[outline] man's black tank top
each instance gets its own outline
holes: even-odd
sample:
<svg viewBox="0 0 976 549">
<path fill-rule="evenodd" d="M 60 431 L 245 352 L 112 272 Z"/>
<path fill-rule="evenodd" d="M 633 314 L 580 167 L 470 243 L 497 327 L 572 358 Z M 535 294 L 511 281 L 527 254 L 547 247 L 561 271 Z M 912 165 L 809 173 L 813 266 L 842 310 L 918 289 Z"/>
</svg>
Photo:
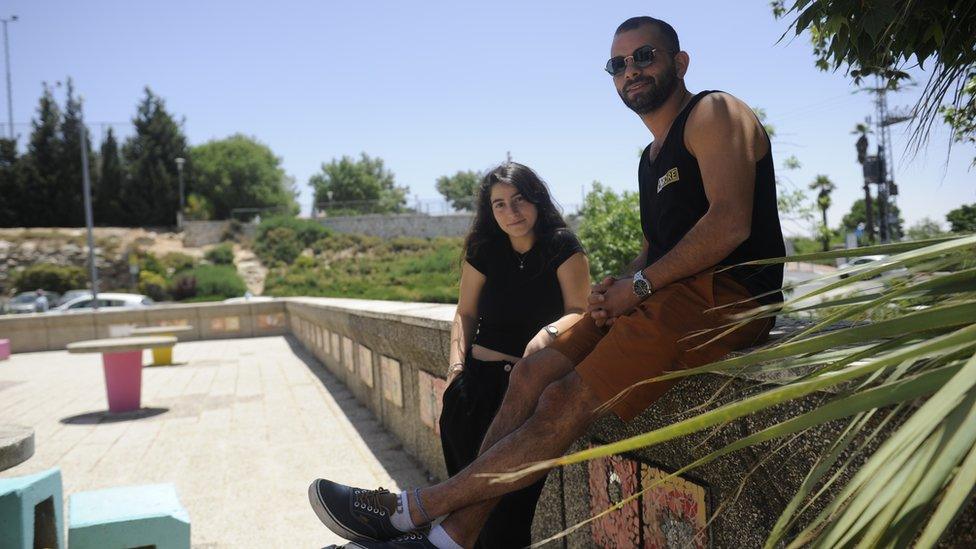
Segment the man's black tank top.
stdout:
<svg viewBox="0 0 976 549">
<path fill-rule="evenodd" d="M 707 211 L 709 205 L 704 189 L 698 161 L 685 147 L 684 133 L 688 116 L 697 103 L 712 91 L 698 92 L 678 115 L 653 162 L 649 159 L 650 144 L 643 152 L 639 165 L 640 210 L 643 233 L 649 244 L 648 265 L 652 264 L 673 248 Z M 785 256 L 785 247 L 778 215 L 774 167 L 771 149 L 756 165 L 755 185 L 750 236 L 718 265 L 733 265 L 752 260 Z M 782 302 L 783 265 L 777 264 L 768 266 L 738 266 L 729 270 L 730 274 L 763 304 Z"/>
</svg>

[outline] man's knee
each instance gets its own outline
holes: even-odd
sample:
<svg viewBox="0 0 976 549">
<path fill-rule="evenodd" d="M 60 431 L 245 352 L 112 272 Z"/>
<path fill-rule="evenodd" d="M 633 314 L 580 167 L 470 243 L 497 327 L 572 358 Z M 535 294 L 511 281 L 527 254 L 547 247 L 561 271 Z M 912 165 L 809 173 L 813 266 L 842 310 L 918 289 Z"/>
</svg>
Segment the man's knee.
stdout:
<svg viewBox="0 0 976 549">
<path fill-rule="evenodd" d="M 540 351 L 522 359 L 514 367 L 510 375 L 508 391 L 535 402 L 546 387 L 555 380 L 565 375 L 566 371 L 571 370 L 572 365 L 567 359 L 557 352 L 546 349 Z"/>
<path fill-rule="evenodd" d="M 599 405 L 598 398 L 583 382 L 579 375 L 574 371 L 547 385 L 541 394 L 535 414 L 540 420 L 551 423 L 557 423 L 570 422 L 574 427 L 584 428 L 596 418 L 596 410 Z"/>
</svg>

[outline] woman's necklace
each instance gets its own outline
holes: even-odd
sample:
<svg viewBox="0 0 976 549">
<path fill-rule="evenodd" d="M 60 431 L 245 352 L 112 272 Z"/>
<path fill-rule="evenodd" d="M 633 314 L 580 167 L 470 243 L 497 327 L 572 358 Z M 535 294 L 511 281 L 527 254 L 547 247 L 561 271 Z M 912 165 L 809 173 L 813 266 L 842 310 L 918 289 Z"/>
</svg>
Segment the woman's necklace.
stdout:
<svg viewBox="0 0 976 549">
<path fill-rule="evenodd" d="M 513 252 L 517 259 L 519 263 L 519 268 L 520 270 L 524 270 L 524 262 L 525 256 L 528 252 L 528 251 L 523 254 L 521 254 L 512 249 Z"/>
</svg>

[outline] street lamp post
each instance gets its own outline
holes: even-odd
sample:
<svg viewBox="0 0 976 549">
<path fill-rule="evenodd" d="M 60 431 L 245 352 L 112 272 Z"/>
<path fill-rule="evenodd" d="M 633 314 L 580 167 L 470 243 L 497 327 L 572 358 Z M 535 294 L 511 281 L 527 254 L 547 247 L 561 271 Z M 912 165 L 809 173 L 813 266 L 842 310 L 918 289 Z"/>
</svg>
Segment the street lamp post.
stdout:
<svg viewBox="0 0 976 549">
<path fill-rule="evenodd" d="M 184 199 L 183 167 L 185 162 L 185 158 L 179 157 L 175 159 L 176 165 L 177 165 L 179 184 L 179 208 L 177 218 L 177 224 L 179 229 L 183 229 L 183 221 L 185 204 Z"/>
<path fill-rule="evenodd" d="M 0 18 L 0 22 L 3 24 L 4 46 L 6 74 L 7 97 L 8 115 L 9 138 L 14 140 L 14 135 L 12 109 L 12 92 L 9 53 L 8 35 L 7 22 L 14 22 L 18 20 L 18 16 L 13 15 L 9 18 Z"/>
</svg>

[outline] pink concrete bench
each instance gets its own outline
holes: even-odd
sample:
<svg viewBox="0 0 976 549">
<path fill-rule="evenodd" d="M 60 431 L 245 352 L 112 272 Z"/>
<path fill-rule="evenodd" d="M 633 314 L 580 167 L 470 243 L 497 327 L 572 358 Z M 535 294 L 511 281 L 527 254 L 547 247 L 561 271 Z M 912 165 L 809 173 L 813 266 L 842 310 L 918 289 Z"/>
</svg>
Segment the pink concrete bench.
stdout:
<svg viewBox="0 0 976 549">
<path fill-rule="evenodd" d="M 142 351 L 147 348 L 171 347 L 178 341 L 172 336 L 139 336 L 85 341 L 68 344 L 67 348 L 70 353 L 101 353 L 106 384 L 109 411 L 114 413 L 138 410 L 141 404 Z"/>
<path fill-rule="evenodd" d="M 9 339 L 0 339 L 0 360 L 5 360 L 9 358 L 11 354 L 11 348 Z"/>
</svg>

